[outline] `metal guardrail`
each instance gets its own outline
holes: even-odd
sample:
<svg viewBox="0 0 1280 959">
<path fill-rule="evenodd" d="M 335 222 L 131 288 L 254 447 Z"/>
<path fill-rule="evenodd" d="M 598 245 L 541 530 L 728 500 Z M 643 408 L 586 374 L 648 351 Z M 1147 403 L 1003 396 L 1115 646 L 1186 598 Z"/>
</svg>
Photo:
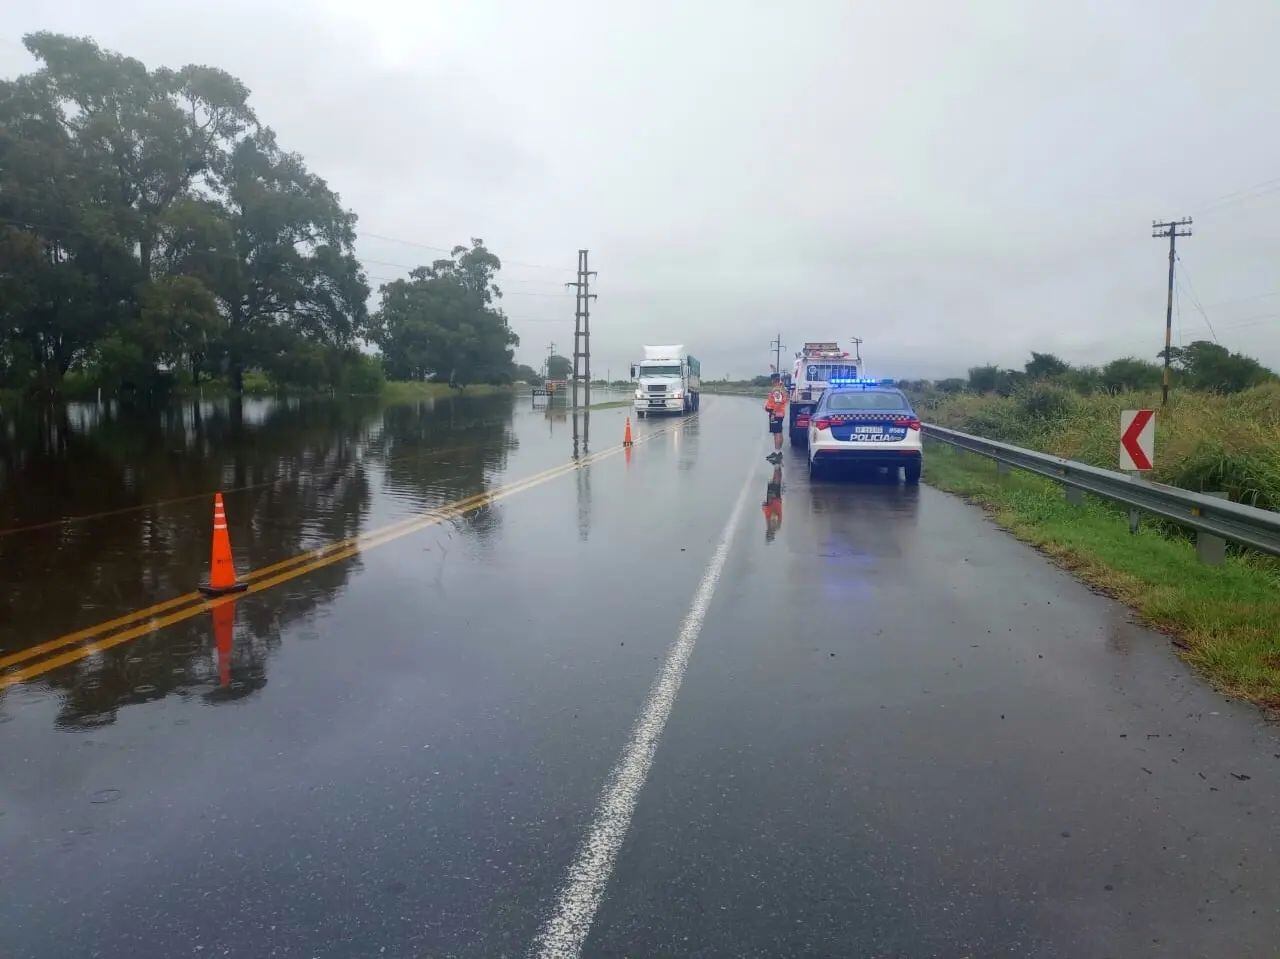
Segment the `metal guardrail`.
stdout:
<svg viewBox="0 0 1280 959">
<path fill-rule="evenodd" d="M 1202 540 L 1204 535 L 1234 542 L 1274 555 L 1280 555 L 1280 513 L 1236 503 L 1209 495 L 1151 482 L 1126 473 L 1104 469 L 926 423 L 922 429 L 925 436 L 1052 480 L 1072 489 L 1081 490 L 1196 530 Z"/>
</svg>

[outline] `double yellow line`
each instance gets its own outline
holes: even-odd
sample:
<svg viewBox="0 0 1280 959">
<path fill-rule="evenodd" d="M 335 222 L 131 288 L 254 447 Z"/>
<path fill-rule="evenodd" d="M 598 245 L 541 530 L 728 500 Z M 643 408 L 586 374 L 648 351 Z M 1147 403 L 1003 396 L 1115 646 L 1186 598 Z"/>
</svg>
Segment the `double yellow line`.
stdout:
<svg viewBox="0 0 1280 959">
<path fill-rule="evenodd" d="M 372 532 L 353 537 L 250 571 L 242 579 L 249 583 L 248 589 L 236 595 L 210 599 L 194 591 L 65 635 L 0 658 L 0 689 L 7 688 L 87 657 L 193 617 L 250 594 L 259 593 L 313 571 L 353 557 L 359 553 L 463 515 L 582 468 L 623 451 L 625 447 L 618 445 L 524 478 L 506 486 L 468 497 L 402 520 Z M 644 433 L 636 438 L 636 446 L 674 430 L 678 424 Z"/>
</svg>

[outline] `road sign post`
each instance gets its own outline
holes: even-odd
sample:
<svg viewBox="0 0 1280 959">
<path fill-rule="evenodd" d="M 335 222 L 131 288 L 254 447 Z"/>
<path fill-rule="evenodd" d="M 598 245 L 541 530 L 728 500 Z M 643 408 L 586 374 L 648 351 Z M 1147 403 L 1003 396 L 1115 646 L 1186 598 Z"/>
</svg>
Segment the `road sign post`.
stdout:
<svg viewBox="0 0 1280 959">
<path fill-rule="evenodd" d="M 1119 468 L 1123 471 L 1151 471 L 1154 467 L 1155 410 L 1122 410 L 1120 420 L 1120 441 Z"/>
</svg>

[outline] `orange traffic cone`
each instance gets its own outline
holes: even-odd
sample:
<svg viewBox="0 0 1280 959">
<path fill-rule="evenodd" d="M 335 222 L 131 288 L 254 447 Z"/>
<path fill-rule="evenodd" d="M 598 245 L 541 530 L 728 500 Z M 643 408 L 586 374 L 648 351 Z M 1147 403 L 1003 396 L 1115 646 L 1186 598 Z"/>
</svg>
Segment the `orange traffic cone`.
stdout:
<svg viewBox="0 0 1280 959">
<path fill-rule="evenodd" d="M 623 445 L 625 447 L 629 447 L 633 445 L 631 426 L 629 415 L 626 419 L 625 425 Z"/>
<path fill-rule="evenodd" d="M 247 590 L 248 583 L 237 582 L 232 555 L 222 494 L 215 493 L 213 516 L 213 525 L 211 566 L 209 582 L 200 584 L 199 590 L 206 595 L 214 596 Z"/>
<path fill-rule="evenodd" d="M 211 613 L 215 638 L 215 644 L 220 687 L 228 687 L 231 681 L 231 666 L 236 600 L 229 600 L 215 606 Z"/>
</svg>

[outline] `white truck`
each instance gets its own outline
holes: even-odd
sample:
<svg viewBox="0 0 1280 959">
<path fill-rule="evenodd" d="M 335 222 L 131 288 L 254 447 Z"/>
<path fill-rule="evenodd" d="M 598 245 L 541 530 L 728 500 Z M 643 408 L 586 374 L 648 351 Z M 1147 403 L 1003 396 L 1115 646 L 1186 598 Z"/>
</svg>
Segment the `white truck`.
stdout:
<svg viewBox="0 0 1280 959">
<path fill-rule="evenodd" d="M 639 419 L 651 413 L 688 413 L 698 409 L 700 396 L 700 362 L 686 353 L 684 345 L 643 346 L 644 359 L 631 367 L 631 376 L 637 383 L 634 395 L 634 408 Z"/>
<path fill-rule="evenodd" d="M 791 377 L 789 401 L 789 430 L 791 441 L 796 446 L 807 443 L 811 415 L 827 386 L 833 382 L 840 384 L 856 381 L 859 375 L 858 360 L 852 358 L 834 342 L 806 342 L 802 350 L 796 354 L 796 363 Z"/>
</svg>

